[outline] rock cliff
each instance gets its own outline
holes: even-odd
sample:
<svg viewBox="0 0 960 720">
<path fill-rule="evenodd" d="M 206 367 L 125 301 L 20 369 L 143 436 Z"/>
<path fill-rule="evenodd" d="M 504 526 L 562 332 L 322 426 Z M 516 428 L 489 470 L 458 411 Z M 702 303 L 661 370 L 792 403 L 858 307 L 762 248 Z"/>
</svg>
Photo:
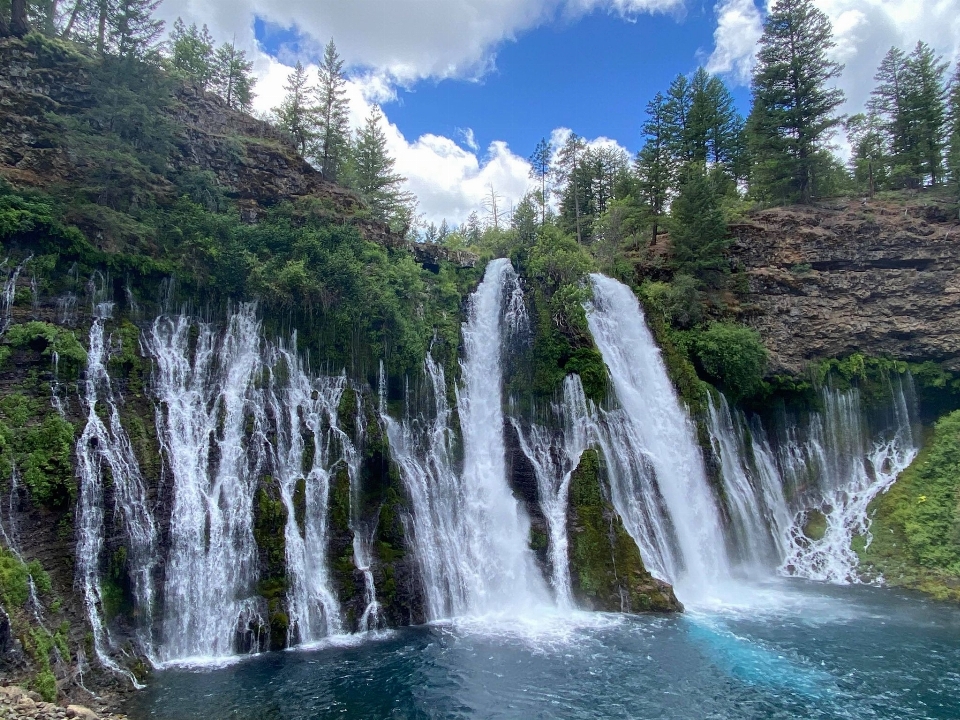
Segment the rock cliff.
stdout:
<svg viewBox="0 0 960 720">
<path fill-rule="evenodd" d="M 884 200 L 860 200 L 758 211 L 732 227 L 734 239 L 731 255 L 736 268 L 745 272 L 749 286 L 740 309 L 746 322 L 757 329 L 771 353 L 771 371 L 799 373 L 809 361 L 859 352 L 905 360 L 934 360 L 953 370 L 960 370 L 960 222 L 950 204 L 931 195 L 915 194 Z"/>
</svg>

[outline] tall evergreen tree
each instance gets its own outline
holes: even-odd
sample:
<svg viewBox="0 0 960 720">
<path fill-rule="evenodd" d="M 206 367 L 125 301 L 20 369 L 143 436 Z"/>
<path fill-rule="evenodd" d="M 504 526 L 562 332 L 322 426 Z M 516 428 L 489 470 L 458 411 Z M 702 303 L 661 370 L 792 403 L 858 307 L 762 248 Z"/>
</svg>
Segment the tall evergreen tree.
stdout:
<svg viewBox="0 0 960 720">
<path fill-rule="evenodd" d="M 415 198 L 402 187 L 406 179 L 395 172 L 395 159 L 388 154 L 386 136 L 381 126 L 383 116 L 378 106 L 374 106 L 363 127 L 359 130 L 352 152 L 350 174 L 351 186 L 359 192 L 370 208 L 374 217 L 389 224 L 395 231 L 401 231 L 405 234 L 413 215 Z"/>
<path fill-rule="evenodd" d="M 877 84 L 871 93 L 871 97 L 867 105 L 868 112 L 878 118 L 886 146 L 885 151 L 892 181 L 898 185 L 917 183 L 912 167 L 916 164 L 911 158 L 915 144 L 915 138 L 911 124 L 908 100 L 908 68 L 906 55 L 898 48 L 892 47 L 882 60 L 874 79 Z"/>
<path fill-rule="evenodd" d="M 647 119 L 641 128 L 646 140 L 635 160 L 635 170 L 641 195 L 649 209 L 652 219 L 652 243 L 657 239 L 659 221 L 667 205 L 672 179 L 669 134 L 666 107 L 666 100 L 661 92 L 646 107 Z"/>
<path fill-rule="evenodd" d="M 577 171 L 586 148 L 585 140 L 574 133 L 570 133 L 563 145 L 558 151 L 552 171 L 557 183 L 562 189 L 562 195 L 569 199 L 569 208 L 571 212 L 578 242 L 583 243 L 582 210 L 581 206 L 582 194 L 582 178 L 578 177 Z"/>
<path fill-rule="evenodd" d="M 343 64 L 332 38 L 327 45 L 318 72 L 318 85 L 316 89 L 317 103 L 317 128 L 314 154 L 316 162 L 325 178 L 336 182 L 342 170 L 349 144 L 349 105 L 346 95 L 346 79 L 343 68 Z"/>
<path fill-rule="evenodd" d="M 856 185 L 865 189 L 869 195 L 873 196 L 877 189 L 885 187 L 887 183 L 887 165 L 889 161 L 883 131 L 883 126 L 877 115 L 859 113 L 847 119 L 846 126 L 848 141 L 852 150 L 850 163 Z"/>
<path fill-rule="evenodd" d="M 245 51 L 238 50 L 233 42 L 224 44 L 215 52 L 213 86 L 216 92 L 230 107 L 244 111 L 249 109 L 255 96 L 253 89 L 257 80 L 252 76 L 253 62 L 247 60 Z"/>
<path fill-rule="evenodd" d="M 835 113 L 844 100 L 844 92 L 828 85 L 830 81 L 840 75 L 843 66 L 829 59 L 828 52 L 835 45 L 829 20 L 825 14 L 814 6 L 812 0 L 778 0 L 765 20 L 752 84 L 753 102 L 751 125 L 753 146 L 763 171 L 755 180 L 773 190 L 773 195 L 787 196 L 794 195 L 802 202 L 808 202 L 815 196 L 818 165 L 822 164 L 822 154 L 834 130 L 842 121 Z"/>
<path fill-rule="evenodd" d="M 678 194 L 671 204 L 671 239 L 673 264 L 676 271 L 696 278 L 709 287 L 719 287 L 728 269 L 724 253 L 729 244 L 729 236 L 718 197 L 704 167 L 694 162 L 684 170 Z"/>
<path fill-rule="evenodd" d="M 673 81 L 668 90 L 664 107 L 667 132 L 667 140 L 670 153 L 674 160 L 676 170 L 694 159 L 694 151 L 691 133 L 691 113 L 693 102 L 693 96 L 691 83 L 684 75 L 680 74 Z"/>
<path fill-rule="evenodd" d="M 920 41 L 907 59 L 908 78 L 907 101 L 911 116 L 911 125 L 914 129 L 917 143 L 916 151 L 917 165 L 923 175 L 929 178 L 931 184 L 935 185 L 943 179 L 943 159 L 947 114 L 945 79 L 948 65 L 929 45 Z"/>
<path fill-rule="evenodd" d="M 157 41 L 163 32 L 164 22 L 154 18 L 153 14 L 163 0 L 111 0 L 108 6 L 107 16 L 111 46 L 119 57 L 126 59 L 144 59 L 158 49 Z"/>
<path fill-rule="evenodd" d="M 950 87 L 949 104 L 949 136 L 947 162 L 948 176 L 955 193 L 960 199 L 960 62 L 958 62 Z"/>
<path fill-rule="evenodd" d="M 11 0 L 10 9 L 10 20 L 8 28 L 9 33 L 16 37 L 22 37 L 29 32 L 28 11 L 28 4 L 27 0 Z"/>
<path fill-rule="evenodd" d="M 316 108 L 310 104 L 314 89 L 310 87 L 308 74 L 302 63 L 298 61 L 293 71 L 288 76 L 284 88 L 287 93 L 279 107 L 275 111 L 280 128 L 289 133 L 294 140 L 301 155 L 305 157 L 315 137 L 315 120 Z"/>
<path fill-rule="evenodd" d="M 548 191 L 547 180 L 551 167 L 551 158 L 553 151 L 552 144 L 545 138 L 541 138 L 529 159 L 531 166 L 530 177 L 539 181 L 540 187 L 538 203 L 540 208 L 540 221 L 541 227 L 545 224 L 546 210 L 548 199 Z"/>
<path fill-rule="evenodd" d="M 174 24 L 170 39 L 170 62 L 175 71 L 196 85 L 202 90 L 206 89 L 214 76 L 214 41 L 206 25 L 199 29 L 194 22 L 188 28 L 179 17 Z"/>
</svg>

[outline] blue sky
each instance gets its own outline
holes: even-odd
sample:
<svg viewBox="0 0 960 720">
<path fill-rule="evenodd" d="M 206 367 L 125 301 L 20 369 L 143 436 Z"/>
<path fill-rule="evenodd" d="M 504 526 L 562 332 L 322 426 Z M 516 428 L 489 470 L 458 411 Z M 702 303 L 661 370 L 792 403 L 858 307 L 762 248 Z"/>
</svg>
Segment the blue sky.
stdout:
<svg viewBox="0 0 960 720">
<path fill-rule="evenodd" d="M 541 137 L 549 137 L 555 127 L 566 127 L 589 139 L 606 135 L 634 153 L 641 144 L 640 129 L 646 104 L 659 91 L 664 91 L 677 73 L 690 73 L 706 61 L 712 48 L 715 16 L 711 5 L 688 10 L 684 15 L 646 15 L 631 21 L 598 10 L 573 22 L 561 20 L 523 33 L 516 40 L 503 42 L 495 52 L 495 67 L 478 79 L 423 79 L 397 88 L 397 99 L 383 106 L 390 119 L 407 138 L 433 133 L 463 141 L 462 131 L 470 127 L 480 148 L 486 148 L 492 141 L 503 140 L 518 154 L 528 156 Z M 266 52 L 277 55 L 293 50 L 312 54 L 308 44 L 300 43 L 296 32 L 258 21 L 255 26 L 258 39 Z M 742 85 L 733 88 L 744 115 L 748 111 L 749 93 Z"/>
</svg>

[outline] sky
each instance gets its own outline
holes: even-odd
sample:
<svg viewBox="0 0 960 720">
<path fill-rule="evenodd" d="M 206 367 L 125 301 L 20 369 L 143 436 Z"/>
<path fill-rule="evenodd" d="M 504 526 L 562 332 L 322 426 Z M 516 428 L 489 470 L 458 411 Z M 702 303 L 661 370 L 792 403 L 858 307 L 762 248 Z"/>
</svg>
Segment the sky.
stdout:
<svg viewBox="0 0 960 720">
<path fill-rule="evenodd" d="M 491 186 L 511 205 L 531 186 L 528 158 L 541 136 L 559 143 L 571 130 L 595 143 L 615 143 L 633 155 L 643 142 L 640 132 L 646 104 L 678 74 L 691 74 L 700 64 L 725 78 L 744 116 L 749 110 L 749 81 L 757 41 L 771 0 L 471 0 L 165 0 L 157 13 L 171 25 L 175 18 L 207 25 L 218 41 L 234 40 L 256 62 L 256 111 L 267 112 L 281 102 L 286 75 L 299 59 L 313 72 L 326 42 L 333 38 L 347 67 L 352 124 L 358 128 L 374 103 L 382 105 L 389 149 L 418 199 L 425 222 L 458 224 L 481 205 Z M 922 38 L 954 64 L 960 55 L 960 0 L 814 0 L 832 21 L 837 44 L 833 54 L 846 67 L 837 84 L 847 93 L 846 112 L 858 112 L 869 95 L 877 65 L 891 45 L 910 50 Z"/>
</svg>

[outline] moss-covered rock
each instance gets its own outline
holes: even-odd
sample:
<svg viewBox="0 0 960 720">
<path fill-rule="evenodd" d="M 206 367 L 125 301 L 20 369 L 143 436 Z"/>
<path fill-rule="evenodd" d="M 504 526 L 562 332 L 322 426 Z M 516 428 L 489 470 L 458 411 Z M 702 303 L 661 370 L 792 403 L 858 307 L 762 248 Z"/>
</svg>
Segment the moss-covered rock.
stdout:
<svg viewBox="0 0 960 720">
<path fill-rule="evenodd" d="M 285 605 L 287 586 L 285 533 L 287 510 L 280 496 L 278 484 L 273 478 L 266 476 L 261 481 L 257 489 L 254 501 L 254 536 L 259 550 L 260 570 L 260 581 L 256 592 L 266 600 L 270 629 L 270 649 L 283 649 L 287 644 L 287 634 L 289 623 Z"/>
<path fill-rule="evenodd" d="M 585 450 L 570 482 L 568 521 L 569 553 L 572 589 L 578 603 L 591 609 L 616 612 L 681 611 L 682 607 L 669 585 L 653 577 L 645 568 L 637 545 L 625 530 L 622 522 L 606 496 L 601 481 L 601 461 L 596 449 Z"/>
<path fill-rule="evenodd" d="M 864 538 L 855 538 L 854 547 L 861 559 L 861 573 L 868 579 L 883 578 L 885 584 L 924 591 L 939 599 L 960 601 L 960 411 L 955 411 L 939 420 L 921 452 L 887 492 L 874 500 L 869 509 L 872 518 L 870 543 Z"/>
</svg>

